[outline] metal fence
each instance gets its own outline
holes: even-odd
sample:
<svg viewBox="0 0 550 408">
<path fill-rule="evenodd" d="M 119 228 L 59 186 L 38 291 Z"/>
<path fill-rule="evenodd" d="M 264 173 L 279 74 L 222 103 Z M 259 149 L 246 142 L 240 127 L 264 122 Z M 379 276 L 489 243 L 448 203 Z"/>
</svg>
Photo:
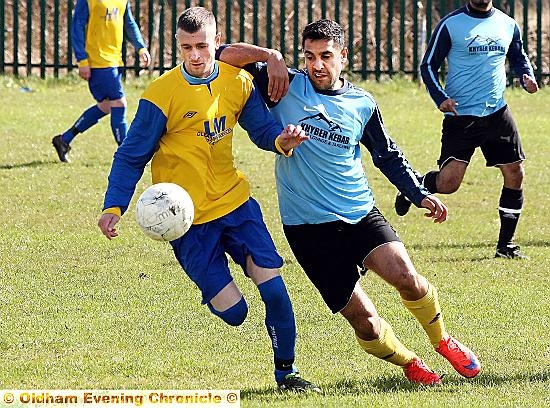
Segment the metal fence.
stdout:
<svg viewBox="0 0 550 408">
<path fill-rule="evenodd" d="M 198 5 L 210 8 L 217 17 L 219 30 L 225 42 L 245 41 L 281 50 L 290 66 L 300 66 L 300 32 L 307 23 L 320 18 L 330 18 L 339 22 L 346 30 L 349 53 L 348 69 L 366 78 L 403 73 L 418 79 L 418 67 L 431 32 L 441 17 L 464 4 L 467 0 L 361 0 L 235 0 L 217 1 L 165 0 L 131 0 L 132 10 L 155 62 L 149 70 L 161 73 L 177 64 L 178 60 L 176 44 L 174 38 L 178 16 L 185 8 Z M 70 27 L 75 0 L 0 0 L 0 74 L 52 76 L 57 77 L 73 70 L 76 66 L 71 44 Z M 516 19 L 522 30 L 525 49 L 532 61 L 538 81 L 545 84 L 550 78 L 550 0 L 494 0 L 494 5 Z M 142 72 L 132 46 L 126 48 L 123 56 L 128 72 L 138 75 Z"/>
</svg>

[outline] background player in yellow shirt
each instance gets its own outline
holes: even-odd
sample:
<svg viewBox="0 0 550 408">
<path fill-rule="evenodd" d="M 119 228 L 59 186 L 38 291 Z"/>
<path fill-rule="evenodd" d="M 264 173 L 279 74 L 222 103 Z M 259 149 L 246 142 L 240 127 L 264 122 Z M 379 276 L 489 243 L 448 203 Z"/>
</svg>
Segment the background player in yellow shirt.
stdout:
<svg viewBox="0 0 550 408">
<path fill-rule="evenodd" d="M 143 66 L 149 66 L 151 58 L 140 33 L 139 28 L 131 13 L 129 0 L 77 0 L 72 20 L 71 33 L 74 51 L 78 64 L 80 77 L 88 81 L 90 92 L 97 103 L 86 110 L 76 121 L 70 129 L 52 139 L 52 143 L 61 161 L 68 162 L 68 154 L 71 149 L 70 144 L 76 135 L 85 131 L 94 125 L 103 117 L 110 114 L 111 128 L 116 142 L 120 145 L 127 134 L 126 109 L 126 101 L 121 81 L 123 71 L 122 48 L 123 38 L 126 37 L 138 51 Z"/>
<path fill-rule="evenodd" d="M 202 303 L 207 305 L 211 312 L 230 325 L 237 326 L 243 323 L 248 313 L 247 302 L 231 277 L 226 252 L 238 264 L 258 288 L 266 311 L 265 323 L 274 353 L 275 379 L 280 389 L 298 391 L 319 391 L 318 387 L 300 376 L 294 364 L 296 333 L 295 320 L 291 302 L 279 270 L 283 263 L 264 223 L 259 205 L 250 195 L 250 186 L 244 175 L 235 168 L 232 147 L 233 132 L 237 122 L 248 132 L 252 141 L 262 149 L 289 155 L 291 150 L 307 138 L 301 128 L 289 124 L 285 130 L 269 113 L 248 72 L 214 60 L 214 54 L 221 41 L 213 14 L 202 7 L 193 7 L 185 11 L 178 19 L 177 40 L 183 62 L 151 83 L 141 97 L 136 115 L 126 138 L 115 154 L 104 202 L 104 211 L 97 224 L 108 239 L 118 236 L 114 227 L 128 206 L 146 164 L 152 159 L 151 169 L 153 183 L 168 182 L 179 184 L 189 192 L 195 205 L 195 222 L 185 236 L 170 242 L 176 257 L 184 270 L 202 292 Z"/>
</svg>

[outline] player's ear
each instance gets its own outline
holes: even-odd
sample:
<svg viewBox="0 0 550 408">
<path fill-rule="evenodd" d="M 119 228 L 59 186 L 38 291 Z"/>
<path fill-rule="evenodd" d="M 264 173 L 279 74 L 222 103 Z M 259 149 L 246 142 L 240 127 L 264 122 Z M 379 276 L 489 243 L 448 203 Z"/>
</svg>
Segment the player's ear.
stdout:
<svg viewBox="0 0 550 408">
<path fill-rule="evenodd" d="M 344 47 L 341 52 L 342 63 L 345 63 L 347 61 L 348 57 L 348 48 L 346 47 Z"/>
<path fill-rule="evenodd" d="M 215 37 L 215 48 L 218 49 L 221 44 L 221 34 L 219 33 L 217 33 Z"/>
</svg>

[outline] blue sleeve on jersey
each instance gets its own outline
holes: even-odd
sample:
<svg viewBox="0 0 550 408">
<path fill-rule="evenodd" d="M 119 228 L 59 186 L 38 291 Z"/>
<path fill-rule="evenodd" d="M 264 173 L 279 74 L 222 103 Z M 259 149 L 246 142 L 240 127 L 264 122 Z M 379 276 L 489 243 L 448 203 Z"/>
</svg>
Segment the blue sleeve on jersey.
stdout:
<svg viewBox="0 0 550 408">
<path fill-rule="evenodd" d="M 379 109 L 376 107 L 365 127 L 361 141 L 368 149 L 372 157 L 374 165 L 379 168 L 392 184 L 393 184 L 416 205 L 419 207 L 421 202 L 429 193 L 417 180 L 410 165 L 399 148 L 390 137 L 385 129 Z"/>
<path fill-rule="evenodd" d="M 278 152 L 275 146 L 275 138 L 282 132 L 283 128 L 281 124 L 273 118 L 260 96 L 259 92 L 254 87 L 243 109 L 239 118 L 239 123 L 248 133 L 251 140 L 259 147 L 264 150 Z"/>
<path fill-rule="evenodd" d="M 269 80 L 267 72 L 267 63 L 253 63 L 245 66 L 244 69 L 251 74 L 254 78 L 255 83 L 258 90 L 262 98 L 266 104 L 270 107 L 277 105 L 274 103 L 269 99 L 268 90 L 268 86 Z"/>
<path fill-rule="evenodd" d="M 515 75 L 519 77 L 521 85 L 524 86 L 523 75 L 524 73 L 534 78 L 534 74 L 528 57 L 524 51 L 520 32 L 519 28 L 516 23 L 513 36 L 507 55 L 510 65 L 514 69 Z"/>
<path fill-rule="evenodd" d="M 420 68 L 422 79 L 431 97 L 439 108 L 441 103 L 450 98 L 449 97 L 439 82 L 439 70 L 443 62 L 448 54 L 452 44 L 448 30 L 443 20 L 437 26 L 431 36 L 428 46 L 423 58 Z"/>
<path fill-rule="evenodd" d="M 130 6 L 130 2 L 128 2 L 126 8 L 124 16 L 124 35 L 130 42 L 136 50 L 141 50 L 139 49 L 146 48 L 138 26 L 131 12 Z"/>
<path fill-rule="evenodd" d="M 76 60 L 81 61 L 88 58 L 85 48 L 86 27 L 88 23 L 89 15 L 88 0 L 78 0 L 75 6 L 71 24 L 71 38 Z"/>
<path fill-rule="evenodd" d="M 158 147 L 159 140 L 165 132 L 167 119 L 162 110 L 148 100 L 141 99 L 135 117 L 123 142 L 115 153 L 111 170 L 108 179 L 108 185 L 103 208 L 120 207 L 124 214 L 135 191 L 135 187 L 142 175 L 146 164 L 150 161 Z"/>
</svg>

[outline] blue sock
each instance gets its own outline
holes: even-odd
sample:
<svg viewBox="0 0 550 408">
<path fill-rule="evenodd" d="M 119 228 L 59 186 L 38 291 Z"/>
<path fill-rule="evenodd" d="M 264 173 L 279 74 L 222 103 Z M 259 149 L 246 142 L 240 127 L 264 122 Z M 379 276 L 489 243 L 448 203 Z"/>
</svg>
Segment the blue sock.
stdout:
<svg viewBox="0 0 550 408">
<path fill-rule="evenodd" d="M 68 130 L 62 134 L 62 139 L 65 143 L 69 144 L 74 138 L 77 134 L 82 133 L 94 125 L 102 118 L 106 115 L 103 111 L 101 111 L 97 105 L 93 105 L 84 112 L 82 114 L 77 120 L 71 129 Z"/>
<path fill-rule="evenodd" d="M 111 128 L 116 142 L 119 146 L 126 136 L 128 127 L 126 120 L 125 113 L 126 111 L 126 107 L 111 107 Z"/>
<path fill-rule="evenodd" d="M 297 370 L 294 364 L 296 336 L 296 328 L 294 315 L 290 299 L 281 276 L 277 276 L 259 285 L 258 288 L 262 299 L 265 304 L 266 312 L 265 322 L 269 336 L 270 336 L 274 353 L 275 372 L 275 380 L 279 382 L 288 374 Z"/>
</svg>

